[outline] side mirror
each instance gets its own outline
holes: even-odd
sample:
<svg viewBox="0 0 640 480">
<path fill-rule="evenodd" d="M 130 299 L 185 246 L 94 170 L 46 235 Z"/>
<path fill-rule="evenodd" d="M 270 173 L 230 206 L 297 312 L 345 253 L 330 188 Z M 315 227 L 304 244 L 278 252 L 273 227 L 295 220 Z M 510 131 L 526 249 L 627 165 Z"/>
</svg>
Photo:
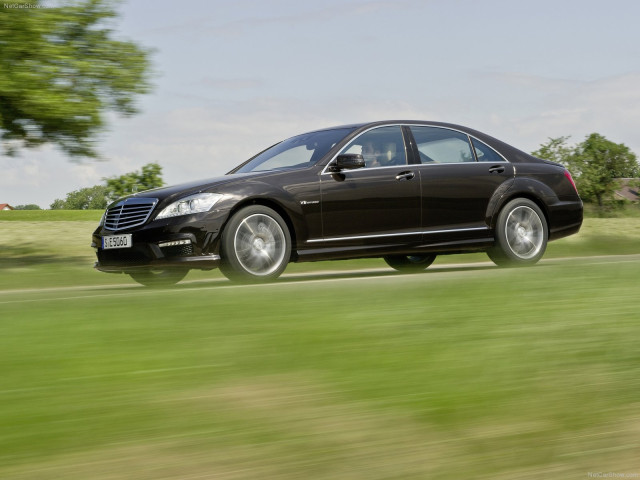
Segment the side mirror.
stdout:
<svg viewBox="0 0 640 480">
<path fill-rule="evenodd" d="M 365 167 L 365 160 L 361 154 L 340 154 L 336 159 L 335 163 L 329 167 L 329 171 L 337 173 L 343 170 L 348 170 L 361 168 Z"/>
</svg>

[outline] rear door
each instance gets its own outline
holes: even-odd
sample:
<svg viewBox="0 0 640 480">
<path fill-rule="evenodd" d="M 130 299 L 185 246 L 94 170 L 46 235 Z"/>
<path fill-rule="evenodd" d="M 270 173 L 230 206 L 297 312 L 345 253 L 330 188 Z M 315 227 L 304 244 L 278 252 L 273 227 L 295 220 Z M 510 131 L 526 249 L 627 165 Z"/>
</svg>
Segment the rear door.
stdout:
<svg viewBox="0 0 640 480">
<path fill-rule="evenodd" d="M 422 190 L 422 214 L 421 221 L 427 243 L 436 236 L 442 233 L 453 234 L 457 233 L 465 237 L 476 238 L 486 233 L 489 228 L 488 208 L 491 200 L 499 190 L 506 189 L 514 176 L 514 167 L 488 145 L 471 138 L 465 133 L 441 127 L 419 126 L 409 126 L 415 143 L 414 152 L 420 163 L 418 168 Z"/>
</svg>

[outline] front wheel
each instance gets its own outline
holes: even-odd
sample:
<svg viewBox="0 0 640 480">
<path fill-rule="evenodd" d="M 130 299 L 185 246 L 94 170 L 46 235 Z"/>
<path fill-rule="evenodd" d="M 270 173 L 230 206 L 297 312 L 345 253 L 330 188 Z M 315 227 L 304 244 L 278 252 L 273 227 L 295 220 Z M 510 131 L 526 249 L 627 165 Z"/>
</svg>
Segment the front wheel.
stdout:
<svg viewBox="0 0 640 480">
<path fill-rule="evenodd" d="M 496 245 L 487 252 L 490 259 L 499 266 L 518 266 L 531 265 L 537 263 L 545 252 L 548 239 L 548 226 L 544 215 L 540 208 L 531 200 L 520 198 L 512 200 L 506 204 L 499 214 L 496 225 Z"/>
<path fill-rule="evenodd" d="M 287 225 L 281 216 L 270 208 L 258 205 L 253 205 L 242 209 L 233 216 L 223 231 L 221 243 L 221 251 L 222 261 L 220 265 L 221 272 L 230 280 L 257 282 L 275 279 L 284 271 L 289 261 L 291 253 L 291 238 Z"/>
<path fill-rule="evenodd" d="M 436 257 L 436 255 L 391 255 L 384 257 L 385 262 L 391 267 L 397 271 L 410 273 L 411 272 L 419 272 L 424 270 L 432 264 Z"/>
<path fill-rule="evenodd" d="M 170 269 L 158 270 L 154 269 L 143 271 L 135 271 L 129 273 L 133 280 L 145 286 L 152 287 L 170 286 L 176 284 L 184 278 L 188 272 L 188 269 Z"/>
</svg>

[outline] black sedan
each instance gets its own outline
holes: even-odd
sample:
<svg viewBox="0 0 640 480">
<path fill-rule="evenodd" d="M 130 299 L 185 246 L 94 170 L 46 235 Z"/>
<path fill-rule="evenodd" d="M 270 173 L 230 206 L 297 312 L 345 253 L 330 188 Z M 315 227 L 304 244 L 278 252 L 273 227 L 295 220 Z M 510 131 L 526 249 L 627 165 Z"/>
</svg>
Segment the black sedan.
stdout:
<svg viewBox="0 0 640 480">
<path fill-rule="evenodd" d="M 534 157 L 485 134 L 459 125 L 417 121 L 385 121 L 323 129 L 291 137 L 261 152 L 222 177 L 141 192 L 111 203 L 92 237 L 98 258 L 95 267 L 104 272 L 125 272 L 144 285 L 176 284 L 191 269 L 219 269 L 231 280 L 264 281 L 277 278 L 291 261 L 296 262 L 372 257 L 382 257 L 394 270 L 417 271 L 427 268 L 438 254 L 485 251 L 497 265 L 534 265 L 543 255 L 548 241 L 579 232 L 584 209 L 570 174 L 563 166 Z"/>
</svg>

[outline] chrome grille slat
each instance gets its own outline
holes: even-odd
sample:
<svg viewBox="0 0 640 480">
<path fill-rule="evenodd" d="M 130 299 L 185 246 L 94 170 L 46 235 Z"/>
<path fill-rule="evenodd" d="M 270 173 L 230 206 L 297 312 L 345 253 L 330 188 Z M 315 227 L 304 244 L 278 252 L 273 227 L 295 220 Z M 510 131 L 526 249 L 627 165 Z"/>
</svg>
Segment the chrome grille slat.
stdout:
<svg viewBox="0 0 640 480">
<path fill-rule="evenodd" d="M 108 230 L 116 231 L 135 227 L 144 224 L 150 216 L 155 206 L 159 200 L 155 198 L 133 198 L 122 200 L 110 206 L 106 211 L 104 228 Z"/>
<path fill-rule="evenodd" d="M 145 219 L 148 213 L 145 213 L 141 215 L 127 215 L 126 211 L 124 214 L 120 214 L 120 221 L 123 221 L 123 215 L 126 215 L 125 220 L 129 221 L 134 220 Z"/>
</svg>

